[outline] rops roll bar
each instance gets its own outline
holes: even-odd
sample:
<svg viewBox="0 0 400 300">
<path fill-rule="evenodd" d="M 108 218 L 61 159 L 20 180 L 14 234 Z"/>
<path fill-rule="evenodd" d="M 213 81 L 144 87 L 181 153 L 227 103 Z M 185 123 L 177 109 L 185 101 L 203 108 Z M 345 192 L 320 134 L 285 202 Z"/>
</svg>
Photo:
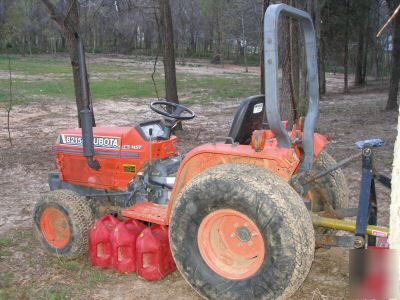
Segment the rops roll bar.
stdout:
<svg viewBox="0 0 400 300">
<path fill-rule="evenodd" d="M 284 148 L 291 148 L 291 141 L 288 132 L 283 126 L 280 115 L 278 99 L 278 32 L 279 18 L 282 13 L 299 21 L 305 40 L 305 49 L 307 65 L 307 75 L 309 102 L 308 109 L 304 124 L 303 137 L 303 142 L 305 155 L 304 160 L 300 166 L 299 171 L 311 170 L 313 160 L 313 137 L 315 126 L 318 116 L 319 90 L 315 33 L 313 23 L 309 14 L 303 11 L 284 4 L 269 5 L 265 13 L 264 20 L 264 51 L 265 91 L 265 102 L 267 119 L 271 129 L 277 138 L 278 146 Z"/>
</svg>

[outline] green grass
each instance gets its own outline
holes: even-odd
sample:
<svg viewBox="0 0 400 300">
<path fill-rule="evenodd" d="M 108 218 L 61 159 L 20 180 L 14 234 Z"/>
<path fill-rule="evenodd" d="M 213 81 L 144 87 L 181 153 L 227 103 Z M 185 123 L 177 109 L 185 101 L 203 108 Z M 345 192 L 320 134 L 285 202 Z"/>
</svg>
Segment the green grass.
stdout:
<svg viewBox="0 0 400 300">
<path fill-rule="evenodd" d="M 4 291 L 0 289 L 0 300 L 6 300 L 11 298 L 11 295 L 5 291 Z"/>
<path fill-rule="evenodd" d="M 93 99 L 116 99 L 124 97 L 145 98 L 156 97 L 156 95 L 153 84 L 150 78 L 143 81 L 135 80 L 134 78 L 130 79 L 126 78 L 128 79 L 110 80 L 96 81 L 92 82 L 90 87 Z M 156 86 L 160 87 L 164 84 L 162 81 L 158 81 Z"/>
<path fill-rule="evenodd" d="M 4 272 L 0 273 L 0 288 L 6 288 L 11 287 L 14 281 L 14 277 L 15 277 L 13 273 L 11 272 Z"/>
<path fill-rule="evenodd" d="M 229 77 L 218 77 L 211 75 L 207 76 L 193 76 L 186 79 L 188 80 L 180 80 L 178 75 L 178 90 L 184 93 L 187 92 L 189 96 L 187 100 L 183 102 L 210 101 L 214 100 L 218 101 L 223 100 L 228 100 L 246 97 L 257 93 L 258 89 L 258 81 L 256 77 L 248 75 L 237 75 Z"/>
<path fill-rule="evenodd" d="M 10 247 L 12 244 L 12 240 L 9 238 L 0 238 L 0 247 Z"/>
<path fill-rule="evenodd" d="M 52 299 L 56 300 L 67 299 L 85 299 L 90 298 L 94 290 L 104 283 L 113 284 L 117 284 L 125 279 L 125 277 L 109 270 L 102 270 L 91 267 L 87 257 L 72 261 L 65 261 L 59 258 L 43 254 L 37 241 L 31 228 L 19 228 L 13 230 L 0 238 L 0 256 L 5 251 L 13 255 L 8 255 L 0 257 L 0 264 L 2 268 L 0 272 L 0 300 L 7 299 Z M 44 275 L 43 279 L 41 273 L 46 274 L 48 273 L 55 274 L 55 279 Z M 17 259 L 15 253 L 22 255 L 22 259 Z M 24 279 L 24 285 L 18 284 Z"/>
<path fill-rule="evenodd" d="M 88 285 L 89 287 L 93 287 L 98 284 L 101 283 L 105 282 L 108 280 L 108 276 L 105 272 L 104 270 L 98 270 L 100 269 L 91 268 L 88 277 Z"/>
<path fill-rule="evenodd" d="M 0 259 L 1 259 L 8 256 L 12 256 L 13 252 L 12 254 L 12 251 L 0 249 Z"/>
<path fill-rule="evenodd" d="M 37 56 L 28 57 L 12 56 L 12 71 L 18 75 L 13 78 L 13 104 L 26 103 L 34 101 L 50 101 L 60 99 L 74 100 L 75 96 L 70 64 L 67 57 Z M 91 78 L 90 85 L 91 94 L 94 101 L 107 99 L 116 100 L 126 98 L 155 98 L 156 94 L 151 77 L 151 68 L 142 70 L 142 65 L 132 65 L 129 59 L 130 64 L 125 66 L 124 62 L 112 63 L 108 62 L 92 64 L 88 64 L 89 74 Z M 257 93 L 259 82 L 258 77 L 250 74 L 236 74 L 206 75 L 178 73 L 177 77 L 178 93 L 183 103 L 190 103 L 208 101 L 219 101 L 246 97 Z M 8 71 L 8 58 L 0 55 L 0 73 L 4 74 L 0 81 L 0 106 L 6 106 L 9 100 L 9 81 L 6 75 Z M 156 74 L 156 83 L 160 96 L 164 95 L 164 80 L 161 73 L 163 71 L 161 67 Z"/>
<path fill-rule="evenodd" d="M 55 284 L 47 286 L 36 291 L 31 295 L 31 299 L 55 300 L 60 300 L 69 298 L 71 287 L 67 285 L 59 283 L 60 284 Z M 27 290 L 34 290 L 34 287 L 31 287 L 31 288 Z"/>
<path fill-rule="evenodd" d="M 74 272 L 78 270 L 79 268 L 79 262 L 75 261 L 64 261 L 66 262 L 61 262 L 61 264 L 63 268 L 64 269 L 68 271 L 70 271 Z"/>
<path fill-rule="evenodd" d="M 43 57 L 37 56 L 31 57 L 11 56 L 11 65 L 12 71 L 17 72 L 22 72 L 29 75 L 34 75 L 39 74 L 43 75 L 48 74 L 66 74 L 71 72 L 71 68 L 66 59 L 62 59 L 58 58 L 53 60 L 48 57 Z M 8 57 L 0 55 L 0 70 L 4 71 L 8 71 L 9 65 L 8 67 L 9 62 Z"/>
<path fill-rule="evenodd" d="M 50 56 L 24 56 L 26 57 L 12 55 L 14 56 L 10 56 L 12 72 L 21 72 L 28 75 L 47 75 L 56 74 L 61 75 L 66 74 L 71 75 L 71 66 L 68 57 Z M 121 65 L 121 63 L 116 64 L 102 63 L 88 63 L 87 65 L 89 72 L 99 72 L 103 73 L 114 72 L 125 72 L 129 71 L 129 68 Z M 9 61 L 8 56 L 0 55 L 0 70 L 8 72 L 9 66 Z"/>
</svg>

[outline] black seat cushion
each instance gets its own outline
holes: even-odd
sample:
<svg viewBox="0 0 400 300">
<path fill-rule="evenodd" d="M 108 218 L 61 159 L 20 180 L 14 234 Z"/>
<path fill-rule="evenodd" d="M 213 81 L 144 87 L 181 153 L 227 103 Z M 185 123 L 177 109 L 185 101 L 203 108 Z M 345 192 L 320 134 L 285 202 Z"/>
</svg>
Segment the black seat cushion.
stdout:
<svg viewBox="0 0 400 300">
<path fill-rule="evenodd" d="M 237 143 L 246 145 L 250 144 L 252 134 L 254 130 L 258 130 L 263 128 L 263 126 L 265 115 L 265 99 L 264 95 L 258 95 L 249 97 L 242 101 L 237 110 L 228 135 L 230 137 Z M 225 142 L 230 144 L 230 141 Z"/>
</svg>

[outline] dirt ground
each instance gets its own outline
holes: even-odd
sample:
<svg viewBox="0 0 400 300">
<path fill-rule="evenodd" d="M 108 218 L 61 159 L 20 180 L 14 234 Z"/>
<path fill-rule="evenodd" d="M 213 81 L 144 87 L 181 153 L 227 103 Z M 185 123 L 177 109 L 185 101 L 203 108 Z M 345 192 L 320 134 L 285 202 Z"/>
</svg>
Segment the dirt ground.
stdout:
<svg viewBox="0 0 400 300">
<path fill-rule="evenodd" d="M 59 299 L 63 298 L 104 299 L 112 297 L 116 299 L 199 299 L 197 295 L 177 272 L 158 282 L 146 282 L 133 275 L 120 275 L 108 270 L 101 271 L 90 268 L 86 257 L 78 261 L 66 263 L 46 256 L 33 236 L 31 214 L 34 203 L 48 191 L 47 174 L 55 169 L 51 148 L 60 130 L 76 125 L 76 108 L 72 102 L 60 101 L 55 104 L 47 102 L 37 102 L 14 107 L 11 120 L 13 147 L 9 148 L 5 126 L 5 115 L 1 111 L 0 120 L 0 283 L 0 299 L 15 298 L 19 299 L 40 298 Z M 387 91 L 387 83 L 370 80 L 365 88 L 353 89 L 347 96 L 341 93 L 342 75 L 328 74 L 328 94 L 321 99 L 318 132 L 329 135 L 331 142 L 327 151 L 338 160 L 345 158 L 356 151 L 354 141 L 372 138 L 383 138 L 386 142 L 385 146 L 377 150 L 375 155 L 378 169 L 386 175 L 391 175 L 392 153 L 396 131 L 397 113 L 384 111 Z M 348 299 L 348 252 L 341 249 L 317 249 L 311 271 L 303 285 L 291 299 Z M 188 105 L 198 114 L 196 119 L 184 123 L 184 133 L 179 134 L 178 146 L 181 153 L 187 153 L 193 146 L 208 142 L 219 141 L 214 137 L 223 137 L 227 135 L 236 108 L 239 100 Z M 149 100 L 129 99 L 122 101 L 100 101 L 95 103 L 97 125 L 126 126 L 158 116 L 148 108 Z M 351 203 L 355 206 L 358 201 L 360 166 L 357 161 L 344 170 L 351 192 Z M 380 186 L 378 190 L 379 212 L 380 225 L 389 225 L 389 192 Z M 185 67 L 190 72 L 222 73 L 221 69 L 208 66 L 201 70 Z M 242 68 L 228 68 L 230 72 L 243 72 Z"/>
</svg>

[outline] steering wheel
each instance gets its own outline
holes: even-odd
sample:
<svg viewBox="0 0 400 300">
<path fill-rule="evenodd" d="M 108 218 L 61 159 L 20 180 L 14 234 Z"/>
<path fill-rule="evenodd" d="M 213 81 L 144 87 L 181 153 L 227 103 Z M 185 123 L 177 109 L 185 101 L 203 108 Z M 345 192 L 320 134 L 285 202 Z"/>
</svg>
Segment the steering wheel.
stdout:
<svg viewBox="0 0 400 300">
<path fill-rule="evenodd" d="M 164 116 L 178 120 L 188 120 L 192 119 L 196 116 L 194 112 L 188 108 L 182 105 L 167 101 L 153 101 L 155 102 L 151 102 L 150 107 L 153 111 Z"/>
</svg>

